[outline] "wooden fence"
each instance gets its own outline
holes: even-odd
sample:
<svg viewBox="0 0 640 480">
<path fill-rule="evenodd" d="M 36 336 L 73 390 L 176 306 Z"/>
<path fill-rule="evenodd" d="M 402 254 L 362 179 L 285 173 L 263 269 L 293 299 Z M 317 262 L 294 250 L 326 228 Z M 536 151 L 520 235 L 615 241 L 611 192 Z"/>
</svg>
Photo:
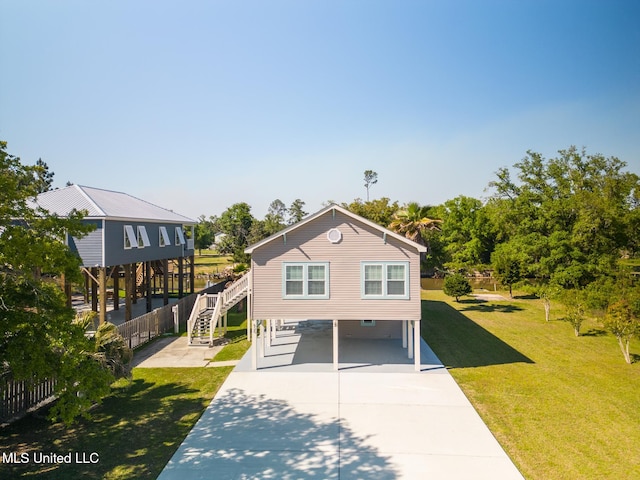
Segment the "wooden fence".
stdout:
<svg viewBox="0 0 640 480">
<path fill-rule="evenodd" d="M 148 342 L 157 336 L 174 330 L 174 321 L 173 308 L 177 309 L 179 325 L 185 325 L 198 295 L 192 294 L 181 299 L 176 303 L 164 306 L 146 314 L 133 319 L 118 326 L 118 330 L 131 349 L 135 348 Z M 54 399 L 55 379 L 49 379 L 36 384 L 26 381 L 15 381 L 10 372 L 6 372 L 0 376 L 0 424 L 17 419 L 25 415 L 28 411 L 36 409 Z M 223 290 L 226 282 L 220 282 L 201 291 L 201 293 L 217 293 Z"/>
<path fill-rule="evenodd" d="M 54 399 L 55 379 L 48 379 L 38 383 L 34 384 L 25 380 L 18 381 L 13 379 L 10 372 L 6 372 L 0 376 L 0 424 L 4 423 L 22 416 L 29 411 L 47 403 Z"/>
</svg>

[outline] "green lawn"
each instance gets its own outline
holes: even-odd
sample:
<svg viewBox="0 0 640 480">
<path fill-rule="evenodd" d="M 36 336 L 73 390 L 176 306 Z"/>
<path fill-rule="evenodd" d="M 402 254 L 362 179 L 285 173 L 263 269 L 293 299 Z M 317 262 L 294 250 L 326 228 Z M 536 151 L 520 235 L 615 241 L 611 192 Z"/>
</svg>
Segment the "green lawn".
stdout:
<svg viewBox="0 0 640 480">
<path fill-rule="evenodd" d="M 72 453 L 98 454 L 99 462 L 95 464 L 74 464 L 40 465 L 32 464 L 14 465 L 0 464 L 0 478 L 5 479 L 23 476 L 30 478 L 65 479 L 85 478 L 90 479 L 155 479 L 198 419 L 232 369 L 231 367 L 217 368 L 190 368 L 134 369 L 132 382 L 118 381 L 114 390 L 93 412 L 93 420 L 83 420 L 70 428 L 60 424 L 53 424 L 42 418 L 30 416 L 0 430 L 0 448 L 3 452 L 34 453 L 34 452 L 63 454 Z"/>
<path fill-rule="evenodd" d="M 582 328 L 583 336 L 575 337 L 569 324 L 556 320 L 561 314 L 552 310 L 552 321 L 545 323 L 543 306 L 539 300 L 520 298 L 512 301 L 484 302 L 467 298 L 457 303 L 439 291 L 424 291 L 423 296 L 423 336 L 451 373 L 525 477 L 530 480 L 571 479 L 640 478 L 640 361 L 627 366 L 614 338 L 607 334 L 595 321 L 586 321 Z M 632 343 L 632 352 L 640 355 L 640 341 Z"/>
<path fill-rule="evenodd" d="M 200 254 L 197 249 L 194 256 L 194 270 L 196 275 L 203 274 L 214 274 L 223 272 L 227 266 L 233 266 L 232 256 L 222 255 L 210 250 L 202 250 L 202 254 Z"/>
<path fill-rule="evenodd" d="M 235 307 L 232 311 L 228 312 L 228 330 L 225 336 L 231 342 L 223 348 L 212 360 L 216 361 L 240 360 L 250 346 L 250 342 L 247 340 L 246 329 L 246 312 L 237 313 Z"/>
</svg>

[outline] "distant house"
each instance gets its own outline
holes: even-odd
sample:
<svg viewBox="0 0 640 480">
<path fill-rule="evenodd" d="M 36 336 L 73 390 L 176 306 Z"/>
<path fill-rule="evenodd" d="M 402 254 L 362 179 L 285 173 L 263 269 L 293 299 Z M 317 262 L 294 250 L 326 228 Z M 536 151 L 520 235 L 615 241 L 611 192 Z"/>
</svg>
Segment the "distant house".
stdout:
<svg viewBox="0 0 640 480">
<path fill-rule="evenodd" d="M 71 250 L 78 253 L 92 298 L 93 307 L 100 312 L 100 319 L 104 320 L 106 305 L 106 283 L 108 278 L 112 278 L 117 290 L 119 278 L 124 277 L 128 300 L 139 293 L 146 294 L 148 306 L 150 310 L 151 280 L 158 272 L 163 277 L 165 302 L 167 298 L 169 261 L 177 264 L 180 297 L 183 292 L 183 281 L 185 265 L 190 266 L 191 288 L 193 292 L 193 229 L 196 221 L 125 193 L 77 185 L 42 193 L 34 200 L 37 205 L 59 216 L 66 216 L 74 209 L 88 212 L 82 222 L 96 226 L 94 230 L 83 238 L 68 236 L 66 240 Z M 98 291 L 101 305 L 97 308 Z M 191 229 L 189 239 L 185 229 Z M 116 300 L 113 308 L 119 308 Z"/>
<path fill-rule="evenodd" d="M 256 339 L 256 321 L 320 319 L 333 321 L 333 368 L 338 369 L 339 338 L 345 336 L 356 338 L 385 338 L 402 339 L 409 357 L 413 356 L 417 370 L 419 370 L 421 305 L 420 292 L 420 252 L 426 251 L 424 247 L 353 213 L 337 205 L 330 205 L 314 214 L 247 248 L 245 252 L 252 255 L 249 283 L 249 315 L 253 325 L 252 340 Z M 253 348 L 254 368 L 257 363 L 257 348 Z"/>
</svg>

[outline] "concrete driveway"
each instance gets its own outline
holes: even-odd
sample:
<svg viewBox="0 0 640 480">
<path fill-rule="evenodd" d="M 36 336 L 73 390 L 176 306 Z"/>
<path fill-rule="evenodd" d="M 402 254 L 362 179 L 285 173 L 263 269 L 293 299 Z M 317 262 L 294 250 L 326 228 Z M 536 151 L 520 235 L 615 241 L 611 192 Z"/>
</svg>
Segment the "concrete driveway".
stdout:
<svg viewBox="0 0 640 480">
<path fill-rule="evenodd" d="M 422 342 L 422 372 L 414 372 L 411 361 L 395 354 L 399 346 L 391 341 L 374 342 L 368 346 L 368 361 L 349 362 L 341 357 L 341 370 L 331 371 L 331 360 L 305 363 L 295 361 L 295 351 L 300 345 L 302 335 L 291 332 L 276 341 L 263 360 L 275 364 L 258 371 L 250 370 L 250 351 L 233 371 L 159 477 L 163 480 L 178 479 L 435 479 L 519 479 L 523 478 L 473 408 L 448 372 L 426 344 Z"/>
</svg>

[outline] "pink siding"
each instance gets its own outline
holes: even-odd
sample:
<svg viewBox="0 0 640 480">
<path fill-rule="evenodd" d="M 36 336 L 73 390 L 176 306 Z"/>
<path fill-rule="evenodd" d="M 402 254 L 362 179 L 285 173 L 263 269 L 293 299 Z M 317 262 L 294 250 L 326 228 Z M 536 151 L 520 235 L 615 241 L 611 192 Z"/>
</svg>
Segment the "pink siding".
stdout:
<svg viewBox="0 0 640 480">
<path fill-rule="evenodd" d="M 252 256 L 252 276 L 253 318 L 260 319 L 276 318 L 293 319 L 322 319 L 357 320 L 361 319 L 384 320 L 419 320 L 421 316 L 420 305 L 420 282 L 419 255 L 415 248 L 389 235 L 384 242 L 383 233 L 336 210 L 334 219 L 333 211 L 328 212 L 304 225 L 287 233 L 286 238 L 280 237 L 254 250 Z M 409 299 L 361 299 L 361 261 L 409 261 Z M 330 274 L 329 300 L 294 300 L 282 298 L 282 264 L 286 262 L 328 262 Z M 326 235 L 331 228 L 338 228 L 342 233 L 342 240 L 335 244 L 330 243 Z"/>
</svg>

